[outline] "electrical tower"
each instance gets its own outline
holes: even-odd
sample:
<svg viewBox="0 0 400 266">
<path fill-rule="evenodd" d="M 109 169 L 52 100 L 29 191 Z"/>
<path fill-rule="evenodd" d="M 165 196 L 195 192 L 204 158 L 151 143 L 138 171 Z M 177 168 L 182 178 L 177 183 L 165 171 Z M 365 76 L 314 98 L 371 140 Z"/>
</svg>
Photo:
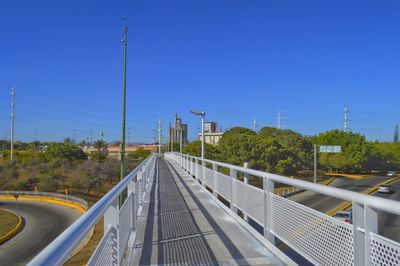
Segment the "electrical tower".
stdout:
<svg viewBox="0 0 400 266">
<path fill-rule="evenodd" d="M 348 132 L 348 109 L 346 105 L 344 107 L 344 132 Z"/>
<path fill-rule="evenodd" d="M 277 114 L 277 129 L 283 129 L 282 123 L 282 119 L 287 118 L 285 117 L 284 117 L 280 114 L 284 111 L 278 111 Z"/>
</svg>

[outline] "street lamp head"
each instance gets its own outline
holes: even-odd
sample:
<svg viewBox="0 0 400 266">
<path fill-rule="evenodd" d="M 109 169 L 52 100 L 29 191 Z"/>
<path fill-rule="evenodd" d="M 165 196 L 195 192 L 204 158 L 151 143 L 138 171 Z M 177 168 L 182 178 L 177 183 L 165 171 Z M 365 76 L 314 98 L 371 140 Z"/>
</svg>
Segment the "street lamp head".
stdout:
<svg viewBox="0 0 400 266">
<path fill-rule="evenodd" d="M 191 110 L 190 112 L 195 115 L 199 116 L 202 115 L 200 116 L 205 116 L 205 112 L 203 111 L 200 112 L 200 111 Z"/>
</svg>

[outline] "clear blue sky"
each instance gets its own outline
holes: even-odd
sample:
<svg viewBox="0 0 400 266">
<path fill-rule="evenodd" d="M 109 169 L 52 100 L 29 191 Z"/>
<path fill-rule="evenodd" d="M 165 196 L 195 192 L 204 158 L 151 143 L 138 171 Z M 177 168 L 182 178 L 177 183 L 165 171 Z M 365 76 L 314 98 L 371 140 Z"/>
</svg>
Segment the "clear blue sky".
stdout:
<svg viewBox="0 0 400 266">
<path fill-rule="evenodd" d="M 129 24 L 128 57 L 128 123 L 131 141 L 152 142 L 155 123 L 161 114 L 165 126 L 172 121 L 174 112 L 178 112 L 189 125 L 192 140 L 200 126 L 199 119 L 189 113 L 190 109 L 205 109 L 209 120 L 216 121 L 225 128 L 238 125 L 252 127 L 253 118 L 257 119 L 259 127 L 276 124 L 277 111 L 282 111 L 282 125 L 308 135 L 334 128 L 343 128 L 343 105 L 349 105 L 349 129 L 363 133 L 370 139 L 391 140 L 393 135 L 395 124 L 400 122 L 399 102 L 400 98 L 400 1 L 216 1 L 172 1 L 15 1 L 0 2 L 0 137 L 9 132 L 10 86 L 17 85 L 16 108 L 16 138 L 27 141 L 36 138 L 40 140 L 60 140 L 75 133 L 77 140 L 87 139 L 91 129 L 95 140 L 102 130 L 107 140 L 120 139 L 123 48 L 121 42 L 123 25 L 121 18 L 125 16 Z"/>
</svg>

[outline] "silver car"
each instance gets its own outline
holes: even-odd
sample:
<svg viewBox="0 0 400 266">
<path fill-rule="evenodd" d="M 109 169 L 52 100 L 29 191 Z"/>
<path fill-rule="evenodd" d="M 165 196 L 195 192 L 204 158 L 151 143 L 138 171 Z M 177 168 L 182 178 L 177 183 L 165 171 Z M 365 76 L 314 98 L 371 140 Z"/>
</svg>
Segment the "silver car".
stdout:
<svg viewBox="0 0 400 266">
<path fill-rule="evenodd" d="M 395 177 L 397 175 L 395 171 L 388 171 L 388 172 L 386 176 L 391 177 Z"/>
<path fill-rule="evenodd" d="M 378 193 L 385 193 L 389 194 L 393 192 L 393 190 L 392 186 L 387 184 L 382 184 L 384 185 L 380 185 L 378 189 Z"/>
</svg>

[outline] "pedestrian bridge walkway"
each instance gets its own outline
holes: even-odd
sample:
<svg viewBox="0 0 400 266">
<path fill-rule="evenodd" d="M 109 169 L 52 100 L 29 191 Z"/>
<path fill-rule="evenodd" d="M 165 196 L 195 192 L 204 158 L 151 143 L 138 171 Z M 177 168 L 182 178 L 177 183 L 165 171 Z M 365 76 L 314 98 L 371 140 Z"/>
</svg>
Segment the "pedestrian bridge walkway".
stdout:
<svg viewBox="0 0 400 266">
<path fill-rule="evenodd" d="M 144 207 L 139 223 L 132 263 L 134 265 L 176 264 L 183 265 L 277 265 L 287 264 L 254 237 L 214 201 L 200 185 L 174 162 L 163 159 L 158 159 L 156 165 L 156 173 L 149 192 L 145 200 Z"/>
<path fill-rule="evenodd" d="M 163 155 L 153 153 L 104 196 L 73 224 L 31 261 L 28 265 L 61 265 L 73 255 L 92 228 L 103 218 L 104 222 L 104 235 L 86 265 L 291 265 L 295 264 L 291 259 L 302 265 L 349 265 L 400 265 L 400 243 L 380 234 L 378 229 L 380 213 L 385 212 L 400 216 L 400 202 L 371 196 L 337 188 L 321 185 L 229 164 L 177 153 L 167 153 Z M 294 187 L 300 193 L 305 190 L 352 203 L 352 223 L 347 223 L 296 202 L 288 195 L 279 195 L 275 193 L 274 186 L 280 184 Z M 276 247 L 280 242 L 287 245 L 285 252 L 289 258 Z"/>
</svg>

